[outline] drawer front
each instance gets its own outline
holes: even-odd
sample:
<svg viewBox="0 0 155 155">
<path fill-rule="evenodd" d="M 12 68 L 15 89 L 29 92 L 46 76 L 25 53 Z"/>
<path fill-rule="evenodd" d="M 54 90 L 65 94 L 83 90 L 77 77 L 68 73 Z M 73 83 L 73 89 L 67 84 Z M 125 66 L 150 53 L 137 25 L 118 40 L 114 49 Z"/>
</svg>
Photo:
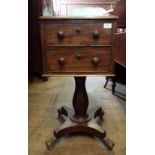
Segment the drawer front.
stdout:
<svg viewBox="0 0 155 155">
<path fill-rule="evenodd" d="M 93 47 L 89 48 L 85 47 L 86 48 L 70 47 L 71 48 L 63 47 L 58 47 L 56 48 L 52 48 L 46 50 L 45 59 L 46 72 L 74 72 L 79 73 L 86 72 L 84 73 L 93 72 L 100 72 L 105 73 L 109 72 L 110 68 L 111 50 L 109 47 Z"/>
<path fill-rule="evenodd" d="M 47 46 L 54 45 L 111 45 L 112 41 L 112 23 L 99 23 L 80 24 L 52 24 L 48 23 L 50 24 L 46 24 L 46 44 Z M 109 26 L 107 25 L 109 24 Z"/>
</svg>

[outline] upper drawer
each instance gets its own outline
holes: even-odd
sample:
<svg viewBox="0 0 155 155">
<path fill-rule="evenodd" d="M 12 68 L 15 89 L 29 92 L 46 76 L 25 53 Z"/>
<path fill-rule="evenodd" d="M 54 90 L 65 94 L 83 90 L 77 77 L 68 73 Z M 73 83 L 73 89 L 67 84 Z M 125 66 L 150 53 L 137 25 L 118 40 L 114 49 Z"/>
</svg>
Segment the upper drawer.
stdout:
<svg viewBox="0 0 155 155">
<path fill-rule="evenodd" d="M 45 29 L 46 29 L 45 34 L 45 41 L 47 46 L 56 45 L 111 45 L 112 41 L 112 29 L 113 31 L 112 25 L 113 27 L 112 23 L 88 23 L 68 24 L 63 24 L 59 23 L 55 24 L 47 23 Z"/>
</svg>

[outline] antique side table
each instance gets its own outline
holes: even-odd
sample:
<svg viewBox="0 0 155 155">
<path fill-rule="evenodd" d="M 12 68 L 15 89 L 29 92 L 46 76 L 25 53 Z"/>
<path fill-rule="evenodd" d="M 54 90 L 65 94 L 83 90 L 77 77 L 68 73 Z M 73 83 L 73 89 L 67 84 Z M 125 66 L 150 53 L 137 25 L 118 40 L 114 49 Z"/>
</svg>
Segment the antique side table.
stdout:
<svg viewBox="0 0 155 155">
<path fill-rule="evenodd" d="M 48 17 L 42 16 L 39 17 L 41 45 L 42 53 L 42 58 L 43 76 L 47 77 L 50 76 L 73 76 L 75 80 L 75 90 L 73 98 L 73 110 L 69 107 L 64 106 L 58 109 L 58 113 L 59 117 L 63 117 L 65 121 L 60 128 L 54 131 L 55 140 L 52 139 L 46 142 L 47 147 L 50 151 L 58 139 L 64 136 L 74 133 L 88 133 L 96 136 L 100 138 L 103 143 L 111 150 L 115 144 L 106 136 L 106 132 L 101 128 L 97 122 L 98 119 L 101 119 L 104 114 L 104 112 L 101 107 L 96 107 L 91 109 L 87 109 L 89 104 L 87 93 L 85 86 L 85 81 L 87 76 L 113 76 L 114 66 L 113 56 L 114 56 L 113 48 L 114 38 L 115 40 L 116 25 L 118 17 L 116 16 L 109 16 L 87 17 Z"/>
</svg>

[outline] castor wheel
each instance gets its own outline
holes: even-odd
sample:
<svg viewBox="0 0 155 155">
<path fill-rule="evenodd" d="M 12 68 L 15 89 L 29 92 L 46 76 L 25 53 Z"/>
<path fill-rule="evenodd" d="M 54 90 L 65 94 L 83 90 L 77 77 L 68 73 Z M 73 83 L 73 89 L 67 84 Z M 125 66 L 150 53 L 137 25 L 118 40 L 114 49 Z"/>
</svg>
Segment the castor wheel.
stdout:
<svg viewBox="0 0 155 155">
<path fill-rule="evenodd" d="M 68 116 L 67 112 L 64 107 L 62 107 L 58 109 L 58 116 L 59 116 L 63 115 Z"/>
<path fill-rule="evenodd" d="M 45 144 L 46 144 L 47 149 L 51 151 L 51 149 L 52 151 L 56 142 L 56 140 L 54 139 L 50 139 L 52 140 L 47 140 Z"/>
<path fill-rule="evenodd" d="M 62 115 L 62 112 L 60 107 L 57 111 L 58 112 L 58 116 Z"/>
<path fill-rule="evenodd" d="M 104 111 L 103 112 L 102 108 L 99 108 L 95 113 L 94 118 L 99 117 L 101 118 L 99 119 L 103 119 Z"/>
<path fill-rule="evenodd" d="M 113 141 L 107 137 L 106 136 L 103 140 L 104 144 L 108 147 L 109 150 L 112 150 L 114 146 L 115 145 Z"/>
<path fill-rule="evenodd" d="M 103 119 L 104 111 L 101 111 L 99 115 L 100 119 Z"/>
</svg>

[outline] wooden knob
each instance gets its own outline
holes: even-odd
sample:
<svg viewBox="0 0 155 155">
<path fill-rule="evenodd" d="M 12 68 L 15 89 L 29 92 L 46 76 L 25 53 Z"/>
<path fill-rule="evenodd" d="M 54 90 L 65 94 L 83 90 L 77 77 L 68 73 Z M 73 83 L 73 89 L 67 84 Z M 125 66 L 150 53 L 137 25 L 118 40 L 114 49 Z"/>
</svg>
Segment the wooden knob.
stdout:
<svg viewBox="0 0 155 155">
<path fill-rule="evenodd" d="M 94 31 L 93 33 L 93 37 L 94 39 L 98 39 L 99 37 L 99 32 L 98 31 Z"/>
<path fill-rule="evenodd" d="M 77 54 L 76 57 L 77 60 L 80 60 L 81 58 L 81 54 Z"/>
<path fill-rule="evenodd" d="M 99 64 L 99 58 L 98 57 L 94 57 L 92 61 L 93 65 L 95 66 Z"/>
<path fill-rule="evenodd" d="M 58 62 L 60 66 L 64 66 L 65 62 L 65 60 L 62 56 L 58 61 Z"/>
<path fill-rule="evenodd" d="M 79 33 L 80 33 L 80 27 L 76 27 L 76 32 Z"/>
<path fill-rule="evenodd" d="M 58 39 L 62 40 L 64 37 L 64 35 L 63 31 L 59 31 L 57 34 Z"/>
</svg>

